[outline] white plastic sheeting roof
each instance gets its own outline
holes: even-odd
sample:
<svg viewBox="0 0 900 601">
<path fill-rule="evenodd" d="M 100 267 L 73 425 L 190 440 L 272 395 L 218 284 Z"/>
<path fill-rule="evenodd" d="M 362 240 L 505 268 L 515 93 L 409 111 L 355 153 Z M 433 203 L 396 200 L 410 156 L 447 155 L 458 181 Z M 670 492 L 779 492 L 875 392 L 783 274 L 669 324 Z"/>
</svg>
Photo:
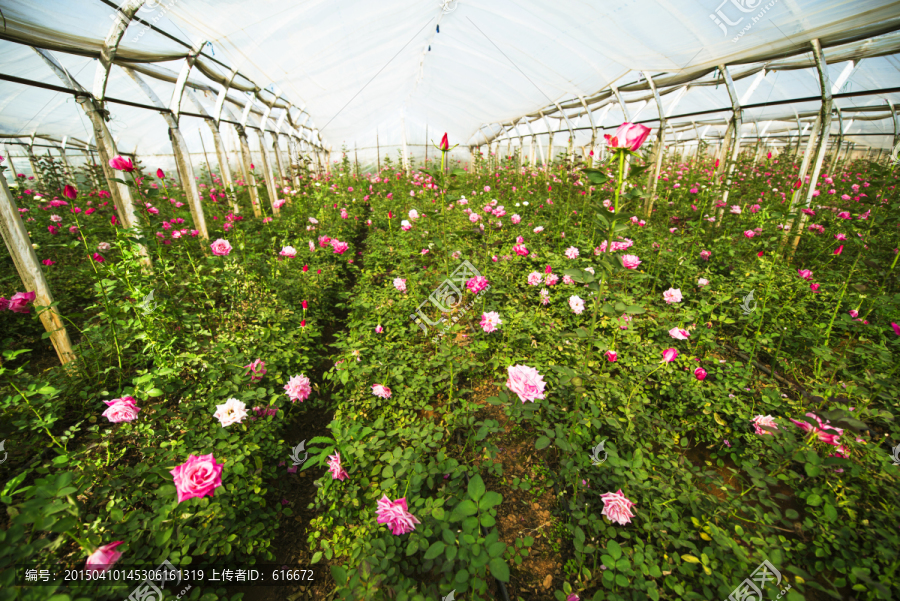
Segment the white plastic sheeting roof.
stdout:
<svg viewBox="0 0 900 601">
<path fill-rule="evenodd" d="M 274 98 L 266 89 L 280 91 L 281 105 L 293 104 L 291 115 L 299 122 L 302 109 L 325 147 L 359 149 L 360 162 L 373 163 L 376 137 L 383 156 L 396 158 L 404 133 L 413 155 L 422 157 L 425 144 L 447 131 L 460 159 L 469 156 L 464 146 L 484 142 L 481 125 L 509 123 L 558 103 L 565 107 L 582 95 L 589 102 L 608 95 L 610 83 L 619 86 L 632 114 L 640 107 L 630 100 L 648 97 L 640 72 L 678 85 L 713 79 L 715 66 L 725 63 L 734 75 L 768 65 L 770 70 L 745 102 L 754 103 L 820 96 L 816 69 L 776 70 L 792 61 L 810 65 L 810 39 L 820 39 L 835 83 L 849 59 L 860 63 L 841 87 L 841 92 L 900 86 L 897 55 L 900 3 L 881 0 L 705 0 L 688 2 L 675 0 L 560 0 L 550 3 L 524 0 L 363 1 L 148 0 L 124 35 L 116 59 L 134 64 L 156 62 L 177 75 L 192 44 L 208 41 L 188 84 L 209 90 L 195 92 L 208 113 L 213 111 L 215 95 L 232 67 L 240 72 L 229 95 L 242 105 L 249 89 Z M 48 48 L 82 85 L 91 91 L 99 54 L 120 0 L 7 0 L 2 9 L 6 27 L 0 30 L 0 73 L 54 85 L 62 85 L 28 43 Z M 93 139 L 90 124 L 70 95 L 0 80 L 0 133 Z M 171 154 L 165 121 L 157 111 L 110 103 L 110 128 L 121 150 L 147 156 Z M 731 106 L 725 86 L 692 86 L 678 101 L 676 115 Z M 748 110 L 744 121 L 784 119 L 769 126 L 768 134 L 786 129 L 796 110 L 802 116 L 818 109 L 818 101 Z M 119 66 L 113 66 L 106 96 L 146 104 L 151 103 Z M 183 115 L 180 125 L 191 151 L 199 154 L 202 120 Z M 886 106 L 886 99 L 900 105 L 900 94 L 839 99 L 837 107 Z M 892 119 L 869 121 L 856 118 L 852 133 L 894 133 Z M 721 124 L 707 134 L 723 131 L 728 111 L 673 121 Z M 173 83 L 142 76 L 164 102 L 172 95 Z M 625 119 L 618 106 L 610 106 L 601 125 L 612 128 Z M 659 114 L 652 97 L 635 120 L 651 119 Z M 890 147 L 891 136 L 858 138 L 862 144 Z M 756 75 L 735 81 L 739 97 L 746 95 Z M 222 128 L 227 147 L 234 148 L 230 125 Z M 575 144 L 589 143 L 590 130 L 581 130 Z M 612 99 L 592 105 L 596 125 L 605 103 Z M 547 131 L 542 119 L 530 125 L 534 133 Z M 573 127 L 589 127 L 585 116 L 573 120 Z M 672 102 L 678 91 L 662 95 L 664 107 Z M 275 108 L 268 126 L 271 130 L 281 111 Z M 567 127 L 550 114 L 552 128 Z M 186 97 L 183 110 L 198 112 Z M 745 125 L 743 135 L 754 135 L 753 125 Z M 204 132 L 208 152 L 211 148 L 209 132 Z M 518 133 L 531 134 L 523 124 Z"/>
</svg>

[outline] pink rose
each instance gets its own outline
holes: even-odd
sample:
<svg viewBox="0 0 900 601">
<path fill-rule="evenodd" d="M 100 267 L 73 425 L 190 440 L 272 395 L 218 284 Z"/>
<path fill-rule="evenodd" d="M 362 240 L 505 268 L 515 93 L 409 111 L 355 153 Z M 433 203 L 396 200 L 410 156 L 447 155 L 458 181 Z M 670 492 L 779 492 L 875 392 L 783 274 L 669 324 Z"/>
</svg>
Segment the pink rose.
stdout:
<svg viewBox="0 0 900 601">
<path fill-rule="evenodd" d="M 546 384 L 538 371 L 534 368 L 523 365 L 508 366 L 508 379 L 506 383 L 507 387 L 518 396 L 523 403 L 529 401 L 533 402 L 537 399 L 545 399 L 544 393 Z"/>
<path fill-rule="evenodd" d="M 605 516 L 612 522 L 622 525 L 627 525 L 635 515 L 630 510 L 635 504 L 626 498 L 620 489 L 615 493 L 606 493 L 601 496 L 604 506 L 601 515 Z"/>
<path fill-rule="evenodd" d="M 303 402 L 309 397 L 312 391 L 310 381 L 308 378 L 301 374 L 292 377 L 284 387 L 289 397 L 292 402 L 300 401 Z"/>
<path fill-rule="evenodd" d="M 194 497 L 200 498 L 213 495 L 216 488 L 222 486 L 221 475 L 224 465 L 216 463 L 214 456 L 210 454 L 200 456 L 190 455 L 187 461 L 170 471 L 174 479 L 179 503 Z"/>
<path fill-rule="evenodd" d="M 405 497 L 392 502 L 385 494 L 377 503 L 376 516 L 377 514 L 377 523 L 388 525 L 393 535 L 401 535 L 415 530 L 415 524 L 422 523 L 408 511 Z"/>
<path fill-rule="evenodd" d="M 123 554 L 115 549 L 125 541 L 116 541 L 102 546 L 96 549 L 88 558 L 85 565 L 85 571 L 92 571 L 96 570 L 100 572 L 105 572 L 117 562 Z"/>
<path fill-rule="evenodd" d="M 663 293 L 663 297 L 666 303 L 670 304 L 682 301 L 682 295 L 680 289 L 676 289 L 670 288 Z"/>
<path fill-rule="evenodd" d="M 380 384 L 376 384 L 372 386 L 372 391 L 374 395 L 385 399 L 389 399 L 392 394 L 391 390 L 386 386 Z"/>
<path fill-rule="evenodd" d="M 232 251 L 232 247 L 226 240 L 222 239 L 218 239 L 211 244 L 211 248 L 214 255 L 219 256 L 226 256 Z"/>
<path fill-rule="evenodd" d="M 636 255 L 627 254 L 622 256 L 622 260 L 623 266 L 627 269 L 635 269 L 642 263 Z"/>
<path fill-rule="evenodd" d="M 627 148 L 633 152 L 637 151 L 649 135 L 651 130 L 644 125 L 625 122 L 621 124 L 613 136 L 608 134 L 604 135 L 607 142 L 608 147 L 612 149 L 619 148 Z"/>
<path fill-rule="evenodd" d="M 775 429 L 779 429 L 775 418 L 770 415 L 762 416 L 764 415 L 757 415 L 751 420 L 755 430 L 756 434 L 763 435 L 770 435 L 773 433 L 763 428 L 766 427 Z"/>
<path fill-rule="evenodd" d="M 19 292 L 15 293 L 9 300 L 6 308 L 7 308 L 11 311 L 18 313 L 31 313 L 27 308 L 27 304 L 33 301 L 37 294 L 33 291 L 28 293 Z"/>
<path fill-rule="evenodd" d="M 135 403 L 135 399 L 129 396 L 111 400 L 103 402 L 108 405 L 108 409 L 104 411 L 102 415 L 108 419 L 112 423 L 130 422 L 137 418 L 140 410 Z"/>
</svg>

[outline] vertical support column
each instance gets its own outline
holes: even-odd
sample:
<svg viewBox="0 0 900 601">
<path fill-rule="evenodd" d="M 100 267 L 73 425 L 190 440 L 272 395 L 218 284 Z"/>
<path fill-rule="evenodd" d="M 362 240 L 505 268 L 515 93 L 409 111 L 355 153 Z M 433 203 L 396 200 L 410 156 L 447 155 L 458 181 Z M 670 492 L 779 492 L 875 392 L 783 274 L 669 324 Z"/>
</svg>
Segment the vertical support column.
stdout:
<svg viewBox="0 0 900 601">
<path fill-rule="evenodd" d="M 262 162 L 263 173 L 266 180 L 266 184 L 271 207 L 275 216 L 279 215 L 279 210 L 275 204 L 277 200 L 277 189 L 274 180 L 274 174 L 271 167 L 266 146 L 265 134 L 263 128 L 265 125 L 265 121 L 262 121 L 260 127 L 257 131 L 259 144 L 259 150 Z"/>
<path fill-rule="evenodd" d="M 252 167 L 252 155 L 250 149 L 248 137 L 244 126 L 241 124 L 235 126 L 237 130 L 241 153 L 241 166 L 242 174 L 250 195 L 251 204 L 254 212 L 254 216 L 258 218 L 262 216 L 257 186 Z"/>
<path fill-rule="evenodd" d="M 127 67 L 121 67 L 125 71 L 154 105 L 161 109 L 160 113 L 166 121 L 169 128 L 168 132 L 179 176 L 192 216 L 193 221 L 201 239 L 208 240 L 209 236 L 199 191 L 186 143 L 179 127 L 175 111 L 171 109 L 167 112 L 165 106 L 137 72 Z M 183 88 L 179 91 L 176 84 L 175 93 L 178 97 L 173 97 L 172 106 L 180 109 L 180 99 Z"/>
<path fill-rule="evenodd" d="M 842 113 L 840 107 L 834 107 L 837 113 L 839 129 L 837 142 L 833 151 L 832 158 L 829 164 L 828 170 L 829 174 L 833 177 L 841 152 L 843 143 L 844 131 L 842 116 Z"/>
<path fill-rule="evenodd" d="M 647 199 L 646 208 L 645 210 L 648 220 L 651 215 L 655 198 L 658 181 L 664 154 L 667 120 L 658 91 L 649 72 L 643 71 L 644 75 L 653 93 L 657 106 L 659 114 L 659 125 L 656 142 L 652 151 L 650 159 L 653 166 L 649 173 L 648 186 L 650 193 Z"/>
<path fill-rule="evenodd" d="M 406 131 L 405 122 L 405 118 L 401 118 L 401 123 L 402 147 L 402 152 L 403 168 L 407 176 L 409 176 L 410 170 Z"/>
<path fill-rule="evenodd" d="M 62 139 L 61 145 L 59 149 L 65 175 L 66 179 L 71 185 L 76 186 L 77 183 L 66 154 L 66 149 L 68 138 L 68 136 L 64 136 Z"/>
<path fill-rule="evenodd" d="M 591 111 L 586 102 L 582 94 L 578 96 L 578 97 L 585 111 L 588 118 L 592 133 L 589 149 L 592 153 L 596 145 L 597 131 L 593 119 Z"/>
<path fill-rule="evenodd" d="M 52 306 L 53 298 L 28 234 L 19 214 L 18 208 L 4 178 L 0 178 L 0 233 L 13 260 L 26 292 L 35 292 L 34 306 L 47 307 L 39 312 L 39 316 L 47 332 L 62 364 L 66 365 L 74 361 L 75 357 L 68 334 L 57 308 Z"/>
<path fill-rule="evenodd" d="M 732 183 L 732 179 L 740 149 L 740 132 L 742 125 L 742 112 L 740 102 L 735 90 L 733 80 L 724 63 L 719 68 L 723 73 L 729 95 L 731 99 L 733 112 L 732 145 L 728 154 L 728 164 L 726 168 L 726 175 L 725 188 L 722 201 L 727 203 Z M 720 211 L 720 217 L 724 210 L 724 206 Z"/>
<path fill-rule="evenodd" d="M 117 211 L 118 218 L 124 228 L 135 230 L 139 238 L 141 236 L 139 223 L 135 212 L 130 188 L 125 184 L 117 182 L 118 174 L 109 166 L 109 161 L 119 153 L 107 127 L 99 105 L 91 96 L 79 95 L 76 100 L 91 121 L 101 165 L 109 191 Z M 32 47 L 42 58 L 67 87 L 86 93 L 85 89 L 77 82 L 49 51 Z M 142 266 L 148 270 L 152 270 L 152 262 L 145 245 L 138 243 L 138 252 L 141 257 Z"/>
<path fill-rule="evenodd" d="M 819 39 L 813 39 L 811 43 L 817 70 L 819 74 L 822 97 L 822 104 L 820 108 L 818 119 L 821 123 L 818 139 L 815 151 L 815 161 L 806 193 L 806 207 L 810 206 L 824 159 L 826 153 L 831 124 L 833 99 L 828 67 L 823 55 Z M 792 245 L 795 251 L 797 247 L 808 216 L 803 212 Z"/>
<path fill-rule="evenodd" d="M 26 147 L 28 158 L 34 179 L 34 184 L 36 188 L 43 188 L 43 183 L 40 171 L 38 167 L 38 161 L 33 151 L 33 146 L 35 142 L 35 138 L 36 132 L 33 132 L 31 136 L 30 142 Z M 48 189 L 47 192 L 51 192 Z"/>
</svg>

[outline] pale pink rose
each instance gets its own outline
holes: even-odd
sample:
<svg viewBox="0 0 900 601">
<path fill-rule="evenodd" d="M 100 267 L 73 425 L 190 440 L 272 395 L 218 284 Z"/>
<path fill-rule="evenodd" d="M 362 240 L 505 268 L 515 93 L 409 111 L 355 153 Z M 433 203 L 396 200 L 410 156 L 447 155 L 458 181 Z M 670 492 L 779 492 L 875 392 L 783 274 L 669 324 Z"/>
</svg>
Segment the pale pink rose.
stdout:
<svg viewBox="0 0 900 601">
<path fill-rule="evenodd" d="M 327 464 L 333 479 L 342 481 L 349 477 L 349 474 L 342 468 L 340 454 L 338 453 L 329 457 Z"/>
<path fill-rule="evenodd" d="M 332 248 L 335 254 L 342 255 L 350 246 L 346 243 L 335 239 L 331 241 Z"/>
<path fill-rule="evenodd" d="M 310 252 L 315 252 L 315 246 L 313 242 L 312 240 L 308 241 L 309 247 Z"/>
<path fill-rule="evenodd" d="M 601 496 L 604 506 L 601 515 L 606 516 L 611 522 L 623 525 L 629 524 L 634 515 L 631 511 L 631 507 L 636 505 L 626 498 L 620 488 L 616 493 L 606 493 Z"/>
<path fill-rule="evenodd" d="M 623 255 L 622 258 L 623 266 L 627 269 L 634 269 L 638 267 L 642 263 L 636 255 Z"/>
<path fill-rule="evenodd" d="M 544 227 L 543 226 L 539 226 L 534 228 L 533 232 L 537 234 L 537 233 L 541 233 L 544 229 Z"/>
<path fill-rule="evenodd" d="M 568 275 L 564 275 L 563 278 L 563 284 L 567 285 L 571 285 L 574 284 L 574 280 Z"/>
<path fill-rule="evenodd" d="M 608 147 L 612 149 L 619 148 L 626 148 L 634 152 L 638 150 L 649 135 L 651 130 L 647 127 L 641 124 L 625 122 L 620 125 L 614 135 L 604 134 Z"/>
<path fill-rule="evenodd" d="M 576 295 L 574 295 L 569 298 L 568 302 L 572 311 L 576 314 L 581 314 L 584 310 L 584 302 L 581 298 Z"/>
<path fill-rule="evenodd" d="M 97 249 L 100 251 L 108 251 L 111 247 L 110 243 L 105 242 L 101 242 L 100 244 L 99 242 Z"/>
<path fill-rule="evenodd" d="M 406 279 L 398 278 L 393 279 L 393 285 L 398 291 L 402 292 L 406 292 Z"/>
<path fill-rule="evenodd" d="M 131 422 L 137 418 L 140 408 L 136 406 L 134 398 L 128 396 L 103 402 L 109 406 L 102 414 L 105 417 L 112 423 Z"/>
<path fill-rule="evenodd" d="M 284 246 L 279 254 L 285 257 L 292 258 L 296 256 L 296 249 L 291 246 Z"/>
<path fill-rule="evenodd" d="M 542 281 L 542 274 L 536 271 L 529 273 L 528 280 L 528 284 L 534 286 L 540 285 Z"/>
<path fill-rule="evenodd" d="M 235 423 L 241 423 L 243 419 L 248 413 L 246 409 L 246 405 L 242 402 L 235 398 L 229 398 L 224 404 L 218 405 L 214 417 L 218 419 L 224 428 Z"/>
<path fill-rule="evenodd" d="M 391 397 L 391 392 L 390 388 L 380 384 L 374 384 L 372 389 L 373 394 L 382 398 L 387 399 Z"/>
<path fill-rule="evenodd" d="M 376 515 L 378 524 L 387 524 L 394 535 L 401 535 L 415 530 L 415 525 L 422 523 L 408 511 L 405 497 L 392 502 L 385 494 L 377 503 Z"/>
<path fill-rule="evenodd" d="M 88 558 L 85 565 L 85 571 L 97 571 L 102 573 L 107 571 L 122 557 L 122 553 L 115 549 L 125 541 L 116 541 L 102 546 L 96 549 Z"/>
<path fill-rule="evenodd" d="M 487 312 L 482 315 L 480 324 L 484 332 L 489 333 L 497 330 L 497 326 L 503 324 L 498 312 Z"/>
<path fill-rule="evenodd" d="M 682 301 L 682 295 L 680 289 L 676 289 L 670 288 L 663 293 L 663 297 L 667 304 L 670 304 Z"/>
<path fill-rule="evenodd" d="M 217 464 L 212 453 L 207 455 L 197 456 L 191 454 L 186 462 L 170 471 L 173 476 L 179 503 L 195 497 L 200 498 L 208 496 L 214 496 L 214 490 L 222 485 L 221 475 L 225 464 Z"/>
<path fill-rule="evenodd" d="M 545 288 L 540 291 L 540 301 L 544 306 L 548 305 L 550 301 L 549 296 L 549 292 L 550 291 Z"/>
<path fill-rule="evenodd" d="M 709 284 L 709 282 L 707 279 L 703 278 L 699 278 L 698 281 L 698 286 L 701 287 L 705 286 Z"/>
<path fill-rule="evenodd" d="M 506 383 L 507 387 L 518 396 L 523 403 L 529 401 L 534 402 L 535 399 L 545 399 L 544 392 L 546 384 L 538 371 L 534 368 L 523 365 L 517 365 L 508 367 L 508 379 Z"/>
<path fill-rule="evenodd" d="M 376 326 L 375 331 L 375 332 L 379 334 L 383 332 L 383 328 L 380 324 Z"/>
<path fill-rule="evenodd" d="M 292 402 L 300 401 L 303 402 L 309 397 L 312 391 L 310 380 L 302 374 L 292 377 L 284 387 L 288 396 Z"/>
<path fill-rule="evenodd" d="M 579 250 L 575 247 L 569 247 L 565 252 L 565 256 L 571 260 L 574 259 L 578 258 L 579 254 Z"/>
<path fill-rule="evenodd" d="M 557 275 L 550 273 L 545 276 L 544 281 L 545 285 L 550 286 L 556 285 L 558 283 L 559 279 Z"/>
<path fill-rule="evenodd" d="M 673 328 L 668 332 L 670 336 L 678 340 L 685 340 L 689 339 L 690 333 L 683 329 L 677 328 Z"/>
<path fill-rule="evenodd" d="M 513 214 L 510 218 L 513 224 L 517 224 L 521 222 L 521 217 L 517 214 Z"/>
<path fill-rule="evenodd" d="M 707 260 L 708 261 L 711 255 L 711 251 L 705 250 L 700 252 L 700 256 L 703 260 Z"/>
<path fill-rule="evenodd" d="M 478 214 L 473 212 L 469 216 L 469 218 L 470 222 L 475 223 L 481 218 Z"/>
<path fill-rule="evenodd" d="M 224 256 L 228 255 L 232 251 L 232 247 L 226 240 L 222 239 L 218 239 L 211 244 L 211 248 L 214 255 L 219 256 Z"/>
<path fill-rule="evenodd" d="M 770 428 L 779 429 L 775 418 L 770 415 L 762 416 L 764 415 L 757 415 L 751 420 L 754 426 L 756 433 L 760 435 L 773 434 L 769 431 L 763 429 L 763 426 L 772 427 Z"/>
</svg>

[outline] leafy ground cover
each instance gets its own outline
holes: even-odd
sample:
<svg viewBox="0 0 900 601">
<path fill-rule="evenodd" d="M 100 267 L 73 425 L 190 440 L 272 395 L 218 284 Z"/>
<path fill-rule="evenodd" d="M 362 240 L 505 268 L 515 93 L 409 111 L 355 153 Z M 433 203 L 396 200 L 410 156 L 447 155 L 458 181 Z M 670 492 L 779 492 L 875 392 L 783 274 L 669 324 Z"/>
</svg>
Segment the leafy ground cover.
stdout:
<svg viewBox="0 0 900 601">
<path fill-rule="evenodd" d="M 888 599 L 896 589 L 898 498 L 896 369 L 900 362 L 900 300 L 896 273 L 899 205 L 892 166 L 861 160 L 845 163 L 811 183 L 797 179 L 801 159 L 788 150 L 768 156 L 750 149 L 732 166 L 707 157 L 666 156 L 652 205 L 647 184 L 648 149 L 626 132 L 631 149 L 615 148 L 606 164 L 558 161 L 548 170 L 533 169 L 518 157 L 489 157 L 468 169 L 431 163 L 409 175 L 389 163 L 378 173 L 359 175 L 346 159 L 326 177 L 304 172 L 297 187 L 290 181 L 277 217 L 263 192 L 258 219 L 241 185 L 236 215 L 213 175 L 204 204 L 211 241 L 198 241 L 180 187 L 138 169 L 121 174 L 149 205 L 141 216 L 154 272 L 142 268 L 130 233 L 110 222 L 114 212 L 101 190 L 66 195 L 61 181 L 35 195 L 23 180 L 16 198 L 80 356 L 75 370 L 57 368 L 34 313 L 0 312 L 3 334 L 2 409 L 8 459 L 3 465 L 2 599 L 91 599 L 127 597 L 125 589 L 101 581 L 53 587 L 16 586 L 12 565 L 36 562 L 190 565 L 216 561 L 313 569 L 314 580 L 260 588 L 194 586 L 182 597 L 194 599 L 465 599 L 726 599 L 749 578 L 770 599 Z M 209 477 L 190 487 L 176 475 L 208 455 Z M 18 293 L 15 271 L 5 254 L 1 290 Z M 289 465 L 301 440 L 305 462 Z M 765 560 L 770 579 L 757 577 Z"/>
</svg>

